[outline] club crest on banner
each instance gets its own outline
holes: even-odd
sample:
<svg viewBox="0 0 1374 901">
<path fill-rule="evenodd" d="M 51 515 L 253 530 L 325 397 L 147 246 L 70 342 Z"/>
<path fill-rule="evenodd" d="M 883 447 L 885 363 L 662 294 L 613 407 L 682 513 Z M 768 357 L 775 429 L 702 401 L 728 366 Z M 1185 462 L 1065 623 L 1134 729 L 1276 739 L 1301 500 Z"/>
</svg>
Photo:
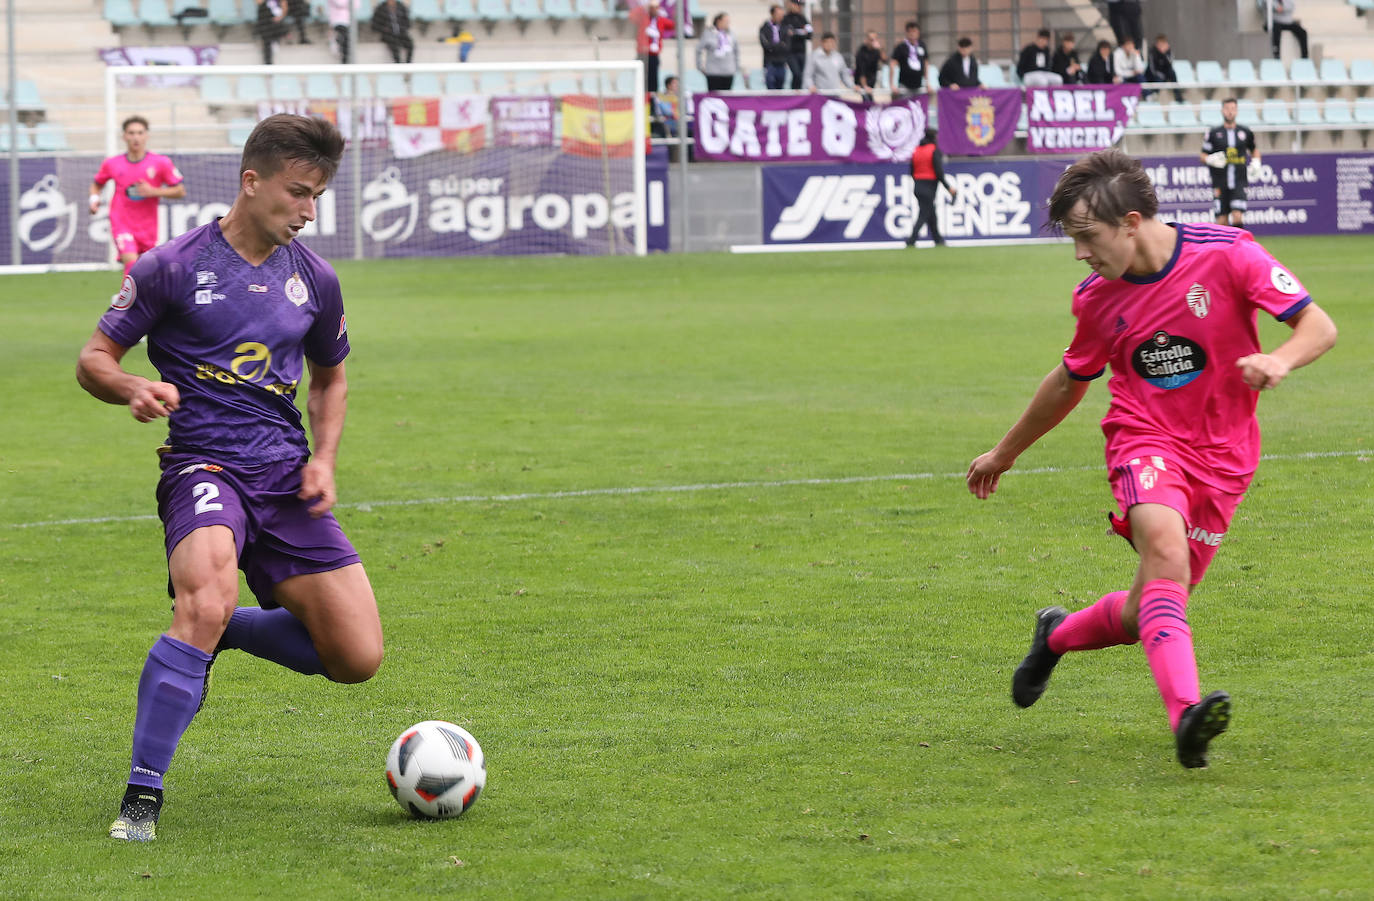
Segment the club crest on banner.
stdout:
<svg viewBox="0 0 1374 901">
<path fill-rule="evenodd" d="M 965 133 L 970 142 L 979 147 L 985 147 L 996 138 L 995 110 L 990 99 L 984 96 L 978 96 L 971 100 L 966 111 L 966 124 Z"/>
<path fill-rule="evenodd" d="M 877 160 L 908 160 L 919 144 L 927 127 L 927 116 L 925 108 L 918 103 L 909 102 L 884 106 L 871 106 L 866 110 L 864 122 L 868 147 Z"/>
</svg>

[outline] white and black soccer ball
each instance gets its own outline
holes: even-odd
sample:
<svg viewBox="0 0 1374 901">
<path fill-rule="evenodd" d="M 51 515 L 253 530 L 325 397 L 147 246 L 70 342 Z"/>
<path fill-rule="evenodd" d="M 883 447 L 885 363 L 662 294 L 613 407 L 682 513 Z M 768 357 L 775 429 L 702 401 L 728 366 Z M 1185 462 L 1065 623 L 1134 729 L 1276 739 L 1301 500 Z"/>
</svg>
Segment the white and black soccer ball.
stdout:
<svg viewBox="0 0 1374 901">
<path fill-rule="evenodd" d="M 461 727 L 444 721 L 423 721 L 405 730 L 392 745 L 387 757 L 386 778 L 391 792 L 403 809 L 416 818 L 439 819 L 458 816 L 476 802 L 486 782 L 486 769 L 484 753 L 475 738 Z"/>
</svg>

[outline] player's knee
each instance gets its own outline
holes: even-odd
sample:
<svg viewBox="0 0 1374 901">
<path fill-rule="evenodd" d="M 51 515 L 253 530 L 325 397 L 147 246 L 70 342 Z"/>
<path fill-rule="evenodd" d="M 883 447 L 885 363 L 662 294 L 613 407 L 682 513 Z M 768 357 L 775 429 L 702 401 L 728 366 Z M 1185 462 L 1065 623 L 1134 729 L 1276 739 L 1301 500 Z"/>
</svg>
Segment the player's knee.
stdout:
<svg viewBox="0 0 1374 901">
<path fill-rule="evenodd" d="M 368 681 L 379 669 L 385 654 L 380 639 L 374 643 L 362 644 L 350 648 L 329 661 L 326 665 L 331 680 L 339 683 L 354 684 Z"/>
</svg>

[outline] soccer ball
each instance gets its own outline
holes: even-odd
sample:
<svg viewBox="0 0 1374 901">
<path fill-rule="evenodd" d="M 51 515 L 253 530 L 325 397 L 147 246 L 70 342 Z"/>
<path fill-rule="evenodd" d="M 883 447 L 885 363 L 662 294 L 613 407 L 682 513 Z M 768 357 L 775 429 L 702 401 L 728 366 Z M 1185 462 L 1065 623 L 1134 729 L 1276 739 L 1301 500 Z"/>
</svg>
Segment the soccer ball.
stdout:
<svg viewBox="0 0 1374 901">
<path fill-rule="evenodd" d="M 486 770 L 484 753 L 475 738 L 461 727 L 444 721 L 423 721 L 405 730 L 391 746 L 386 762 L 386 777 L 390 791 L 402 808 L 416 818 L 439 819 L 458 816 L 477 800 L 486 782 Z"/>
</svg>

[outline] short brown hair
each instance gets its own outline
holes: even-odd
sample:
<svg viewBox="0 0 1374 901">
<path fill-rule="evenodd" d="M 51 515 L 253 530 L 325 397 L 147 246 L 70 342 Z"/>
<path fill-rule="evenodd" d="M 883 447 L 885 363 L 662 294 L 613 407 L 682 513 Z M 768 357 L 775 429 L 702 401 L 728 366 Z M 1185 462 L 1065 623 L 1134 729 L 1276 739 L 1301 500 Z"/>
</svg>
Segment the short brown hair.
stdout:
<svg viewBox="0 0 1374 901">
<path fill-rule="evenodd" d="M 250 169 L 257 171 L 262 177 L 270 177 L 291 162 L 299 162 L 321 170 L 329 181 L 337 171 L 345 146 L 344 140 L 335 126 L 327 120 L 318 117 L 281 113 L 267 117 L 258 123 L 245 143 L 241 161 L 240 175 Z"/>
<path fill-rule="evenodd" d="M 1158 200 L 1150 179 L 1139 161 L 1116 148 L 1092 153 L 1076 162 L 1061 175 L 1050 198 L 1048 227 L 1057 231 L 1062 231 L 1076 204 L 1082 200 L 1087 215 L 1104 223 L 1116 225 L 1121 223 L 1127 213 L 1134 211 L 1146 218 L 1152 218 L 1158 213 Z"/>
<path fill-rule="evenodd" d="M 124 120 L 121 126 L 121 132 L 126 131 L 131 124 L 141 124 L 147 131 L 150 127 L 148 121 L 140 115 L 133 115 Z"/>
</svg>

